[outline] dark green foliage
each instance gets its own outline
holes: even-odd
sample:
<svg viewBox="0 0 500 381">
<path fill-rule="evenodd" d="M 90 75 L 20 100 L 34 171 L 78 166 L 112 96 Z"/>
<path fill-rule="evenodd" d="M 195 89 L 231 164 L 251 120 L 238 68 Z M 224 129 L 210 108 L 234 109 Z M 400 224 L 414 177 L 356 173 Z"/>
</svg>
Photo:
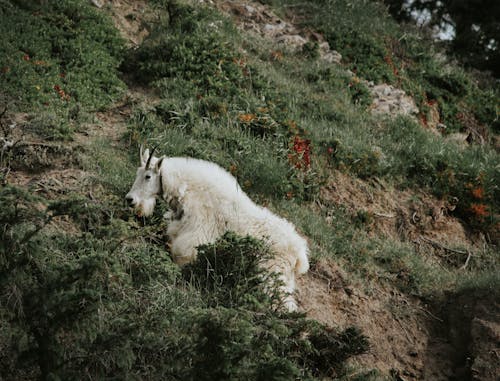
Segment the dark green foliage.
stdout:
<svg viewBox="0 0 500 381">
<path fill-rule="evenodd" d="M 383 147 L 384 151 L 390 154 L 394 158 L 388 170 L 392 174 L 402 173 L 410 183 L 414 182 L 421 186 L 431 188 L 440 198 L 457 197 L 459 201 L 456 213 L 475 228 L 481 227 L 487 229 L 496 227 L 500 206 L 498 202 L 500 195 L 500 188 L 496 185 L 500 180 L 500 174 L 498 170 L 499 156 L 492 149 L 477 147 L 471 148 L 457 153 L 456 145 L 443 143 L 436 140 L 415 123 L 405 119 L 397 119 L 388 126 L 386 143 Z M 401 142 L 405 144 L 394 144 L 389 142 Z"/>
<path fill-rule="evenodd" d="M 325 333 L 324 328 L 312 332 L 309 338 L 311 344 L 314 349 L 311 356 L 307 359 L 309 367 L 321 373 L 327 374 L 331 371 L 335 371 L 336 364 L 348 359 L 350 353 L 355 353 L 359 354 L 364 352 L 368 347 L 368 342 L 366 337 L 362 336 L 357 328 L 348 328 L 339 335 L 332 330 L 327 328 Z"/>
<path fill-rule="evenodd" d="M 448 26 L 453 26 L 453 34 L 448 37 L 452 39 L 447 45 L 449 53 L 456 56 L 465 64 L 483 70 L 490 70 L 498 78 L 500 74 L 500 55 L 498 47 L 500 40 L 500 6 L 495 0 L 456 1 L 417 0 L 410 3 L 399 0 L 383 0 L 390 5 L 389 10 L 398 20 L 411 21 L 411 12 L 428 12 L 430 16 L 427 26 L 442 28 Z"/>
<path fill-rule="evenodd" d="M 259 263 L 269 257 L 268 249 L 257 240 L 228 233 L 214 244 L 201 247 L 199 259 L 180 273 L 159 246 L 144 243 L 124 244 L 135 238 L 129 229 L 135 225 L 117 220 L 102 220 L 92 216 L 98 213 L 98 208 L 87 208 L 85 200 L 71 199 L 51 204 L 18 188 L 5 187 L 0 190 L 0 221 L 2 225 L 0 253 L 0 323 L 0 361 L 1 377 L 8 379 L 79 379 L 83 373 L 95 379 L 136 379 L 239 380 L 283 380 L 297 377 L 313 380 L 315 376 L 338 375 L 346 358 L 367 349 L 366 339 L 357 331 L 350 329 L 339 333 L 307 319 L 301 314 L 291 314 L 278 311 L 280 296 L 277 288 L 279 283 L 260 269 Z M 101 239 L 102 229 L 84 230 L 75 235 L 53 232 L 53 225 L 62 214 L 75 221 L 96 221 L 114 233 L 106 239 Z"/>
<path fill-rule="evenodd" d="M 265 195 L 280 198 L 293 193 L 296 198 L 312 199 L 319 188 L 313 170 L 305 177 L 289 159 L 290 143 L 298 132 L 290 129 L 290 115 L 286 89 L 277 90 L 275 81 L 271 76 L 263 75 L 251 59 L 238 52 L 238 33 L 228 21 L 212 10 L 204 7 L 193 7 L 169 0 L 165 5 L 169 15 L 161 20 L 151 34 L 137 50 L 132 51 L 123 69 L 134 74 L 138 80 L 158 87 L 163 100 L 152 110 L 139 109 L 133 117 L 131 135 L 135 141 L 161 136 L 161 141 L 169 147 L 161 147 L 166 154 L 191 156 L 217 162 L 227 169 L 232 168 L 246 190 L 256 190 Z M 361 87 L 351 95 L 355 102 L 362 102 L 364 97 Z M 304 112 L 309 113 L 309 105 L 304 104 Z"/>
<path fill-rule="evenodd" d="M 0 86 L 10 100 L 15 101 L 20 111 L 26 110 L 28 106 L 36 109 L 46 120 L 41 128 L 48 131 L 41 131 L 42 136 L 47 133 L 53 138 L 68 138 L 74 129 L 71 125 L 71 119 L 75 119 L 73 111 L 75 106 L 93 110 L 103 108 L 123 92 L 123 83 L 118 77 L 117 68 L 121 60 L 123 49 L 123 42 L 107 17 L 98 11 L 87 2 L 75 0 L 34 2 L 4 1 L 0 3 L 0 33 L 2 37 L 0 44 Z"/>
<path fill-rule="evenodd" d="M 436 48 L 430 38 L 409 28 L 399 26 L 388 14 L 385 8 L 375 1 L 361 0 L 352 1 L 340 0 L 322 0 L 320 1 L 296 1 L 294 11 L 303 13 L 303 24 L 323 33 L 332 48 L 340 52 L 346 65 L 357 75 L 368 80 L 391 83 L 402 88 L 415 98 L 418 106 L 424 115 L 429 101 L 438 101 L 441 120 L 447 127 L 449 131 L 465 130 L 474 127 L 460 119 L 460 113 L 470 113 L 483 124 L 498 132 L 498 105 L 488 94 L 494 94 L 498 98 L 500 89 L 493 78 L 488 78 L 480 87 L 472 75 L 466 74 L 459 67 L 448 62 L 440 62 L 436 54 Z"/>
<path fill-rule="evenodd" d="M 231 233 L 227 233 L 216 245 L 204 245 L 198 248 L 198 258 L 196 262 L 186 266 L 183 270 L 185 278 L 198 287 L 204 295 L 207 304 L 211 307 L 221 305 L 228 308 L 245 307 L 250 309 L 269 308 L 272 302 L 279 300 L 279 295 L 267 295 L 271 291 L 277 291 L 270 287 L 266 290 L 265 281 L 276 283 L 277 280 L 260 268 L 262 262 L 271 257 L 269 250 L 262 242 L 249 237 L 241 238 Z"/>
<path fill-rule="evenodd" d="M 11 327 L 6 336 L 10 342 L 0 360 L 7 379 L 10 372 L 16 373 L 15 368 L 22 363 L 24 369 L 29 369 L 37 363 L 41 379 L 52 379 L 66 363 L 72 364 L 78 356 L 78 350 L 72 345 L 74 336 L 84 335 L 79 324 L 97 310 L 97 301 L 104 283 L 95 276 L 102 267 L 102 257 L 86 250 L 84 245 L 79 245 L 77 250 L 64 255 L 62 251 L 68 238 L 58 235 L 49 236 L 40 233 L 48 223 L 61 214 L 66 207 L 73 208 L 70 204 L 49 205 L 45 212 L 43 200 L 17 188 L 5 187 L 0 192 L 0 202 L 2 206 L 0 216 L 1 230 L 0 271 L 0 287 L 3 291 L 0 297 L 0 318 Z M 58 260 L 62 256 L 66 256 L 62 262 Z"/>
<path fill-rule="evenodd" d="M 318 58 L 320 56 L 319 45 L 317 42 L 307 42 L 302 46 L 302 50 L 301 52 L 304 57 L 314 59 Z"/>
<path fill-rule="evenodd" d="M 258 266 L 272 254 L 261 241 L 229 233 L 216 242 L 199 248 L 199 259 L 181 271 L 170 259 L 166 243 L 165 203 L 159 201 L 152 219 L 135 219 L 122 200 L 133 179 L 133 168 L 137 162 L 136 143 L 147 141 L 165 155 L 188 155 L 217 162 L 236 176 L 245 191 L 296 223 L 310 240 L 313 256 L 334 257 L 352 274 L 367 279 L 389 279 L 398 289 L 417 295 L 432 294 L 455 274 L 434 269 L 411 246 L 375 239 L 367 231 L 373 216 L 361 211 L 353 216 L 335 204 L 304 204 L 299 201 L 315 200 L 323 177 L 336 167 L 361 177 L 390 176 L 396 185 L 422 186 L 443 197 L 458 196 L 461 202 L 454 213 L 469 219 L 472 205 L 478 218 L 487 206 L 488 215 L 482 223 L 491 223 L 498 210 L 498 158 L 491 149 L 458 149 L 432 137 L 407 118 L 391 122 L 373 118 L 365 111 L 371 100 L 368 89 L 357 76 L 347 75 L 343 67 L 326 64 L 317 58 L 317 45 L 309 43 L 301 53 L 272 60 L 265 44 L 242 38 L 232 24 L 212 10 L 169 0 L 156 0 L 153 32 L 137 50 L 129 52 L 123 70 L 151 88 L 160 99 L 133 94 L 127 151 L 123 142 L 99 143 L 79 153 L 91 163 L 85 171 L 96 175 L 90 184 L 83 182 L 79 197 L 53 202 L 9 186 L 0 189 L 0 379 L 20 379 L 213 380 L 309 380 L 342 377 L 344 360 L 369 348 L 366 339 L 356 328 L 339 332 L 298 314 L 280 311 L 279 281 Z M 121 92 L 116 67 L 121 59 L 122 42 L 101 12 L 84 1 L 54 1 L 0 0 L 1 29 L 5 37 L 0 45 L 9 68 L 0 72 L 0 83 L 6 83 L 5 93 L 20 100 L 19 109 L 39 114 L 28 123 L 43 139 L 67 139 L 88 111 L 105 106 Z M 347 64 L 361 76 L 405 85 L 422 104 L 436 99 L 450 129 L 462 129 L 460 122 L 451 123 L 464 104 L 480 123 L 491 124 L 497 111 L 495 90 L 483 91 L 465 72 L 449 70 L 436 63 L 417 40 L 397 34 L 387 22 L 372 22 L 384 12 L 367 1 L 299 2 L 319 11 L 310 25 L 318 24 L 334 49 L 340 50 Z M 468 269 L 472 275 L 497 265 L 492 252 L 472 257 Z M 359 372 L 356 380 L 375 376 Z M 405 83 L 408 72 L 417 79 Z"/>
<path fill-rule="evenodd" d="M 383 37 L 395 29 L 384 15 L 384 10 L 380 5 L 374 2 L 366 1 L 323 0 L 318 1 L 301 3 L 300 11 L 304 12 L 308 15 L 304 22 L 309 26 L 314 26 L 319 32 L 323 33 L 332 48 L 338 51 L 342 54 L 344 62 L 357 74 L 364 78 L 378 82 L 391 82 L 395 80 L 394 71 L 384 62 L 389 53 L 389 49 Z M 372 22 L 375 17 L 377 22 Z"/>
<path fill-rule="evenodd" d="M 499 208 L 497 192 L 498 171 L 494 169 L 499 157 L 488 143 L 495 143 L 499 127 L 498 106 L 499 88 L 491 77 L 474 76 L 447 60 L 427 38 L 413 30 L 400 27 L 387 15 L 383 7 L 369 1 L 324 0 L 317 2 L 294 2 L 294 12 L 300 13 L 303 25 L 322 31 L 332 47 L 342 53 L 346 64 L 356 74 L 349 78 L 333 68 L 309 65 L 305 68 L 291 69 L 296 78 L 305 78 L 312 91 L 305 96 L 304 107 L 299 101 L 293 105 L 297 113 L 308 122 L 307 130 L 312 133 L 317 152 L 326 153 L 329 163 L 340 170 L 348 171 L 362 178 L 388 176 L 400 185 L 424 187 L 440 198 L 457 197 L 460 201 L 455 212 L 471 226 L 489 231 L 495 230 Z M 403 118 L 392 121 L 376 121 L 361 110 L 356 116 L 336 98 L 329 98 L 331 92 L 343 93 L 347 91 L 352 102 L 367 107 L 371 102 L 368 90 L 360 78 L 376 81 L 387 81 L 403 89 L 414 98 L 420 111 L 418 125 Z M 486 143 L 484 147 L 459 148 L 443 141 L 447 134 L 458 131 L 480 137 Z M 426 128 L 435 128 L 437 123 L 443 136 L 438 138 L 429 134 Z M 311 116 L 310 108 L 315 110 L 315 116 Z M 371 21 L 376 16 L 377 24 Z M 479 193 L 479 198 L 472 194 Z"/>
<path fill-rule="evenodd" d="M 372 98 L 370 92 L 365 83 L 363 83 L 357 75 L 352 76 L 329 67 L 323 68 L 313 67 L 305 75 L 308 82 L 314 84 L 321 91 L 334 91 L 347 92 L 350 96 L 353 103 L 361 106 L 364 108 L 369 106 L 372 102 Z"/>
<path fill-rule="evenodd" d="M 198 96 L 205 96 L 211 94 L 228 96 L 233 95 L 247 82 L 248 71 L 230 43 L 223 36 L 221 29 L 229 28 L 227 21 L 220 18 L 207 8 L 195 8 L 170 1 L 168 3 L 169 17 L 168 22 L 160 23 L 151 34 L 137 50 L 132 52 L 131 57 L 126 61 L 125 70 L 134 73 L 138 79 L 146 83 L 150 83 L 165 78 L 181 78 L 196 87 Z"/>
<path fill-rule="evenodd" d="M 271 274 L 266 274 L 260 267 L 261 262 L 269 259 L 272 255 L 263 243 L 250 237 L 239 237 L 231 233 L 227 233 L 213 244 L 200 247 L 197 260 L 183 270 L 184 276 L 201 291 L 203 299 L 208 306 L 216 309 L 203 320 L 199 327 L 204 338 L 196 348 L 198 357 L 197 363 L 200 367 L 196 375 L 206 380 L 225 379 L 283 380 L 298 377 L 308 379 L 314 376 L 335 375 L 340 369 L 340 364 L 353 354 L 365 352 L 368 345 L 366 338 L 353 328 L 348 329 L 340 334 L 316 322 L 308 320 L 301 314 L 279 312 L 280 302 L 279 281 Z M 214 311 L 223 311 L 228 320 L 220 322 L 220 316 Z M 246 342 L 244 349 L 234 345 L 237 340 L 242 344 Z"/>
</svg>

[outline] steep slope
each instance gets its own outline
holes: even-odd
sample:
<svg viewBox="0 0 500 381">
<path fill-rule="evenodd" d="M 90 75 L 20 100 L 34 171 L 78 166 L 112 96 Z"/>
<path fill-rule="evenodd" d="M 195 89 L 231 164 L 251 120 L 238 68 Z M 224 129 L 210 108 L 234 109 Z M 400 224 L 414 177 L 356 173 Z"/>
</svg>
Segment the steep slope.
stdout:
<svg viewBox="0 0 500 381">
<path fill-rule="evenodd" d="M 494 209 L 494 166 L 499 157 L 490 150 L 445 143 L 445 137 L 429 131 L 432 112 L 424 113 L 406 93 L 392 85 L 370 81 L 351 71 L 325 39 L 326 33 L 305 26 L 306 14 L 292 6 L 279 16 L 263 3 L 217 1 L 183 7 L 169 1 L 141 2 L 114 0 L 96 11 L 109 14 L 129 49 L 124 55 L 120 77 L 126 84 L 125 92 L 115 96 L 112 104 L 98 108 L 79 105 L 86 117 L 69 118 L 73 131 L 69 134 L 49 122 L 35 124 L 31 107 L 10 104 L 3 118 L 2 187 L 14 185 L 52 202 L 78 196 L 86 206 L 75 215 L 58 215 L 51 219 L 46 228 L 78 243 L 63 243 L 53 261 L 65 261 L 65 252 L 78 259 L 84 246 L 101 251 L 115 262 L 105 263 L 94 276 L 114 304 L 98 304 L 97 332 L 87 336 L 102 339 L 103 353 L 114 352 L 108 363 L 101 363 L 98 352 L 86 359 L 90 378 L 116 375 L 155 379 L 183 373 L 182 344 L 154 339 L 146 328 L 159 325 L 168 338 L 177 335 L 200 353 L 208 352 L 200 343 L 218 339 L 204 333 L 203 329 L 227 327 L 235 343 L 221 342 L 220 364 L 229 359 L 238 366 L 209 373 L 220 380 L 231 374 L 250 380 L 241 349 L 253 345 L 270 356 L 267 346 L 251 341 L 252 335 L 266 338 L 275 349 L 273 338 L 294 342 L 280 350 L 295 360 L 303 352 L 291 350 L 302 329 L 279 320 L 259 321 L 261 312 L 255 318 L 229 310 L 206 309 L 200 295 L 184 284 L 169 259 L 160 214 L 150 221 L 135 221 L 121 201 L 132 179 L 137 143 L 147 141 L 168 155 L 189 155 L 216 161 L 232 172 L 251 196 L 294 222 L 309 240 L 313 253 L 311 271 L 299 280 L 298 303 L 309 318 L 341 331 L 355 325 L 369 338 L 369 351 L 360 355 L 348 348 L 350 368 L 329 370 L 329 379 L 389 379 L 402 380 L 493 379 L 498 372 L 498 305 L 493 297 L 498 280 L 498 260 L 492 226 L 478 229 L 456 212 L 455 189 L 432 189 L 443 175 L 450 181 L 458 177 L 456 188 L 466 181 L 473 181 L 460 195 L 461 214 L 467 210 L 462 201 Z M 70 324 L 57 332 L 55 342 L 70 353 L 81 332 Z M 416 144 L 422 144 L 422 167 L 400 170 L 407 163 L 397 155 Z M 463 179 L 449 153 L 457 151 L 457 163 L 472 157 L 483 166 L 481 178 L 473 168 Z M 30 334 L 12 333 L 7 329 L 1 332 L 7 343 L 21 336 L 21 352 L 29 353 Z M 441 172 L 428 185 L 411 180 L 408 172 L 429 174 L 437 168 Z M 291 370 L 273 356 L 273 370 L 265 368 L 270 380 Z M 10 279 L 3 301 L 22 300 L 15 280 Z M 19 358 L 0 357 L 7 377 Z M 69 114 L 75 113 L 59 86 L 55 94 Z M 26 380 L 38 377 L 35 368 L 25 368 L 15 375 Z M 385 140 L 402 138 L 398 131 L 415 143 L 400 147 Z M 157 364 L 166 360 L 179 362 L 179 369 L 163 369 Z M 227 13 L 241 29 L 235 30 L 231 21 L 210 10 L 214 7 Z M 157 362 L 140 357 L 151 349 L 159 351 Z M 304 370 L 294 376 L 301 379 L 319 375 Z M 82 353 L 96 343 L 90 339 L 78 348 Z M 144 332 L 132 327 L 145 315 Z M 184 317 L 198 329 L 194 333 L 185 328 Z M 1 315 L 13 327 L 11 309 Z M 208 359 L 193 357 L 201 370 Z M 167 348 L 177 351 L 172 358 L 161 352 Z M 3 343 L 4 355 L 17 352 Z M 46 209 L 44 200 L 37 201 L 41 213 Z M 54 130 L 68 141 L 54 140 Z M 50 132 L 49 137 L 40 134 L 41 125 Z M 156 316 L 162 310 L 171 322 Z M 135 341 L 124 340 L 129 331 Z M 7 142 L 17 142 L 12 150 Z"/>
</svg>

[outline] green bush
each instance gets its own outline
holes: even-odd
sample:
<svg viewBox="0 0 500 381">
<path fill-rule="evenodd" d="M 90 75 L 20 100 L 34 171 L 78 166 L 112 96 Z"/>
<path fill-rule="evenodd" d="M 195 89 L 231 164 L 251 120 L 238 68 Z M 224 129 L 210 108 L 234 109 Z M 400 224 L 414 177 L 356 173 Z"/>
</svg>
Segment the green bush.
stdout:
<svg viewBox="0 0 500 381">
<path fill-rule="evenodd" d="M 200 289 L 208 306 L 213 307 L 222 306 L 227 308 L 242 307 L 249 309 L 256 310 L 273 308 L 273 303 L 279 308 L 280 295 L 277 288 L 266 286 L 265 281 L 276 284 L 277 278 L 270 275 L 265 276 L 265 271 L 260 268 L 262 261 L 269 260 L 272 255 L 263 243 L 250 237 L 241 238 L 231 233 L 226 233 L 216 244 L 199 246 L 198 251 L 198 258 L 194 263 L 184 267 L 183 272 L 186 279 Z"/>
<path fill-rule="evenodd" d="M 415 184 L 431 190 L 440 198 L 457 197 L 459 201 L 455 212 L 473 227 L 487 230 L 495 227 L 500 209 L 498 201 L 500 196 L 499 189 L 497 185 L 500 180 L 500 175 L 498 171 L 499 157 L 497 153 L 488 147 L 472 147 L 465 149 L 458 149 L 455 144 L 445 142 L 424 130 L 417 124 L 407 119 L 401 118 L 389 123 L 386 138 L 380 142 L 389 162 L 387 169 L 389 174 L 396 175 L 403 175 L 407 180 L 407 185 Z"/>
<path fill-rule="evenodd" d="M 135 74 L 136 78 L 146 83 L 154 82 L 166 78 L 181 78 L 185 81 L 192 83 L 197 89 L 199 97 L 211 94 L 229 96 L 236 94 L 239 88 L 246 85 L 248 73 L 244 63 L 230 42 L 223 34 L 225 28 L 229 28 L 229 24 L 214 12 L 204 7 L 194 7 L 170 1 L 168 5 L 169 19 L 157 25 L 150 35 L 137 50 L 132 51 L 129 59 L 125 62 L 124 69 Z"/>
<path fill-rule="evenodd" d="M 354 328 L 339 333 L 297 314 L 279 312 L 278 282 L 263 283 L 264 274 L 259 267 L 259 262 L 270 254 L 261 242 L 229 233 L 213 244 L 200 247 L 200 258 L 181 273 L 166 256 L 165 251 L 156 245 L 136 240 L 130 229 L 134 224 L 110 220 L 100 222 L 111 231 L 105 239 L 101 230 L 91 229 L 70 235 L 51 228 L 61 215 L 69 216 L 70 221 L 93 220 L 99 208 L 88 208 L 86 200 L 69 200 L 51 203 L 17 188 L 5 187 L 0 190 L 1 213 L 0 282 L 3 291 L 0 295 L 0 361 L 2 376 L 8 379 L 78 379 L 84 373 L 96 379 L 109 378 L 127 379 L 144 378 L 156 379 L 281 380 L 296 377 L 312 380 L 316 377 L 340 374 L 345 359 L 367 349 L 366 339 Z"/>
<path fill-rule="evenodd" d="M 29 110 L 36 113 L 52 110 L 58 120 L 53 129 L 52 138 L 66 138 L 70 136 L 73 129 L 64 126 L 69 121 L 63 116 L 76 105 L 86 110 L 94 110 L 102 108 L 109 104 L 123 92 L 124 85 L 118 76 L 117 68 L 121 61 L 124 45 L 117 31 L 107 17 L 86 2 L 74 0 L 33 3 L 14 1 L 3 1 L 0 5 L 0 32 L 3 36 L 0 42 L 0 85 L 2 89 L 16 105 L 20 111 Z"/>
</svg>

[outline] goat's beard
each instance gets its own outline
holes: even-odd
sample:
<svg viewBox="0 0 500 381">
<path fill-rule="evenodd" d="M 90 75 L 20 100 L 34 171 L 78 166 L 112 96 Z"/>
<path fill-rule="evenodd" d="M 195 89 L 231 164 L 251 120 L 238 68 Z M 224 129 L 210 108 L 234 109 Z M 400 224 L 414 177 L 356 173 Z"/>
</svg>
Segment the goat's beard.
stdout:
<svg viewBox="0 0 500 381">
<path fill-rule="evenodd" d="M 146 199 L 139 203 L 136 209 L 136 212 L 137 216 L 142 217 L 148 217 L 152 215 L 155 207 L 156 202 L 156 198 L 154 197 L 152 198 Z"/>
</svg>

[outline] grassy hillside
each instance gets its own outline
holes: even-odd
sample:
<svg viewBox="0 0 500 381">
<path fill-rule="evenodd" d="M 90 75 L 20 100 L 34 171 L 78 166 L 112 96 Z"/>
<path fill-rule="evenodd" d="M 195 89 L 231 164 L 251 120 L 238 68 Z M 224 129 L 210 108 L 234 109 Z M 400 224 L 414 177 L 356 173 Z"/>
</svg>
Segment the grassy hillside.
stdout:
<svg viewBox="0 0 500 381">
<path fill-rule="evenodd" d="M 498 152 L 498 84 L 458 67 L 440 57 L 426 38 L 393 22 L 382 7 L 366 0 L 264 1 L 284 18 L 293 16 L 298 27 L 321 34 L 344 57 L 340 65 L 320 60 L 318 43 L 310 41 L 298 51 L 237 28 L 233 19 L 213 7 L 188 1 L 158 0 L 98 9 L 86 1 L 71 0 L 39 2 L 0 0 L 0 103 L 2 139 L 0 187 L 0 379 L 120 379 L 267 380 L 314 379 L 363 380 L 401 379 L 398 372 L 351 359 L 379 349 L 372 338 L 352 321 L 336 326 L 311 319 L 312 310 L 288 314 L 280 311 L 278 290 L 269 297 L 260 281 L 259 259 L 272 254 L 261 241 L 229 233 L 216 242 L 201 248 L 198 261 L 181 270 L 169 257 L 162 202 L 151 219 L 136 218 L 123 202 L 138 163 L 138 145 L 144 143 L 169 156 L 190 156 L 216 162 L 233 174 L 252 199 L 292 221 L 310 242 L 312 269 L 304 283 L 322 275 L 315 264 L 333 263 L 348 274 L 345 289 L 375 300 L 380 289 L 409 300 L 405 307 L 383 306 L 401 323 L 401 335 L 408 335 L 404 325 L 420 306 L 439 304 L 450 295 L 477 291 L 496 297 L 500 289 L 498 248 L 500 163 Z M 375 116 L 370 110 L 372 98 L 366 81 L 391 83 L 412 95 L 420 111 L 417 116 Z M 115 27 L 119 11 L 124 23 L 145 29 L 148 37 L 133 47 Z M 370 195 L 372 203 L 342 202 L 341 195 L 352 188 Z M 443 128 L 437 134 L 427 124 L 436 109 Z M 445 225 L 428 209 L 443 204 Z M 434 237 L 454 237 L 453 226 L 463 234 L 449 244 L 440 242 Z M 448 137 L 457 132 L 473 137 L 459 144 Z M 389 208 L 396 201 L 394 216 L 372 208 L 373 204 Z M 212 255 L 218 255 L 220 266 L 207 273 Z M 353 191 L 348 199 L 363 199 Z"/>
</svg>

